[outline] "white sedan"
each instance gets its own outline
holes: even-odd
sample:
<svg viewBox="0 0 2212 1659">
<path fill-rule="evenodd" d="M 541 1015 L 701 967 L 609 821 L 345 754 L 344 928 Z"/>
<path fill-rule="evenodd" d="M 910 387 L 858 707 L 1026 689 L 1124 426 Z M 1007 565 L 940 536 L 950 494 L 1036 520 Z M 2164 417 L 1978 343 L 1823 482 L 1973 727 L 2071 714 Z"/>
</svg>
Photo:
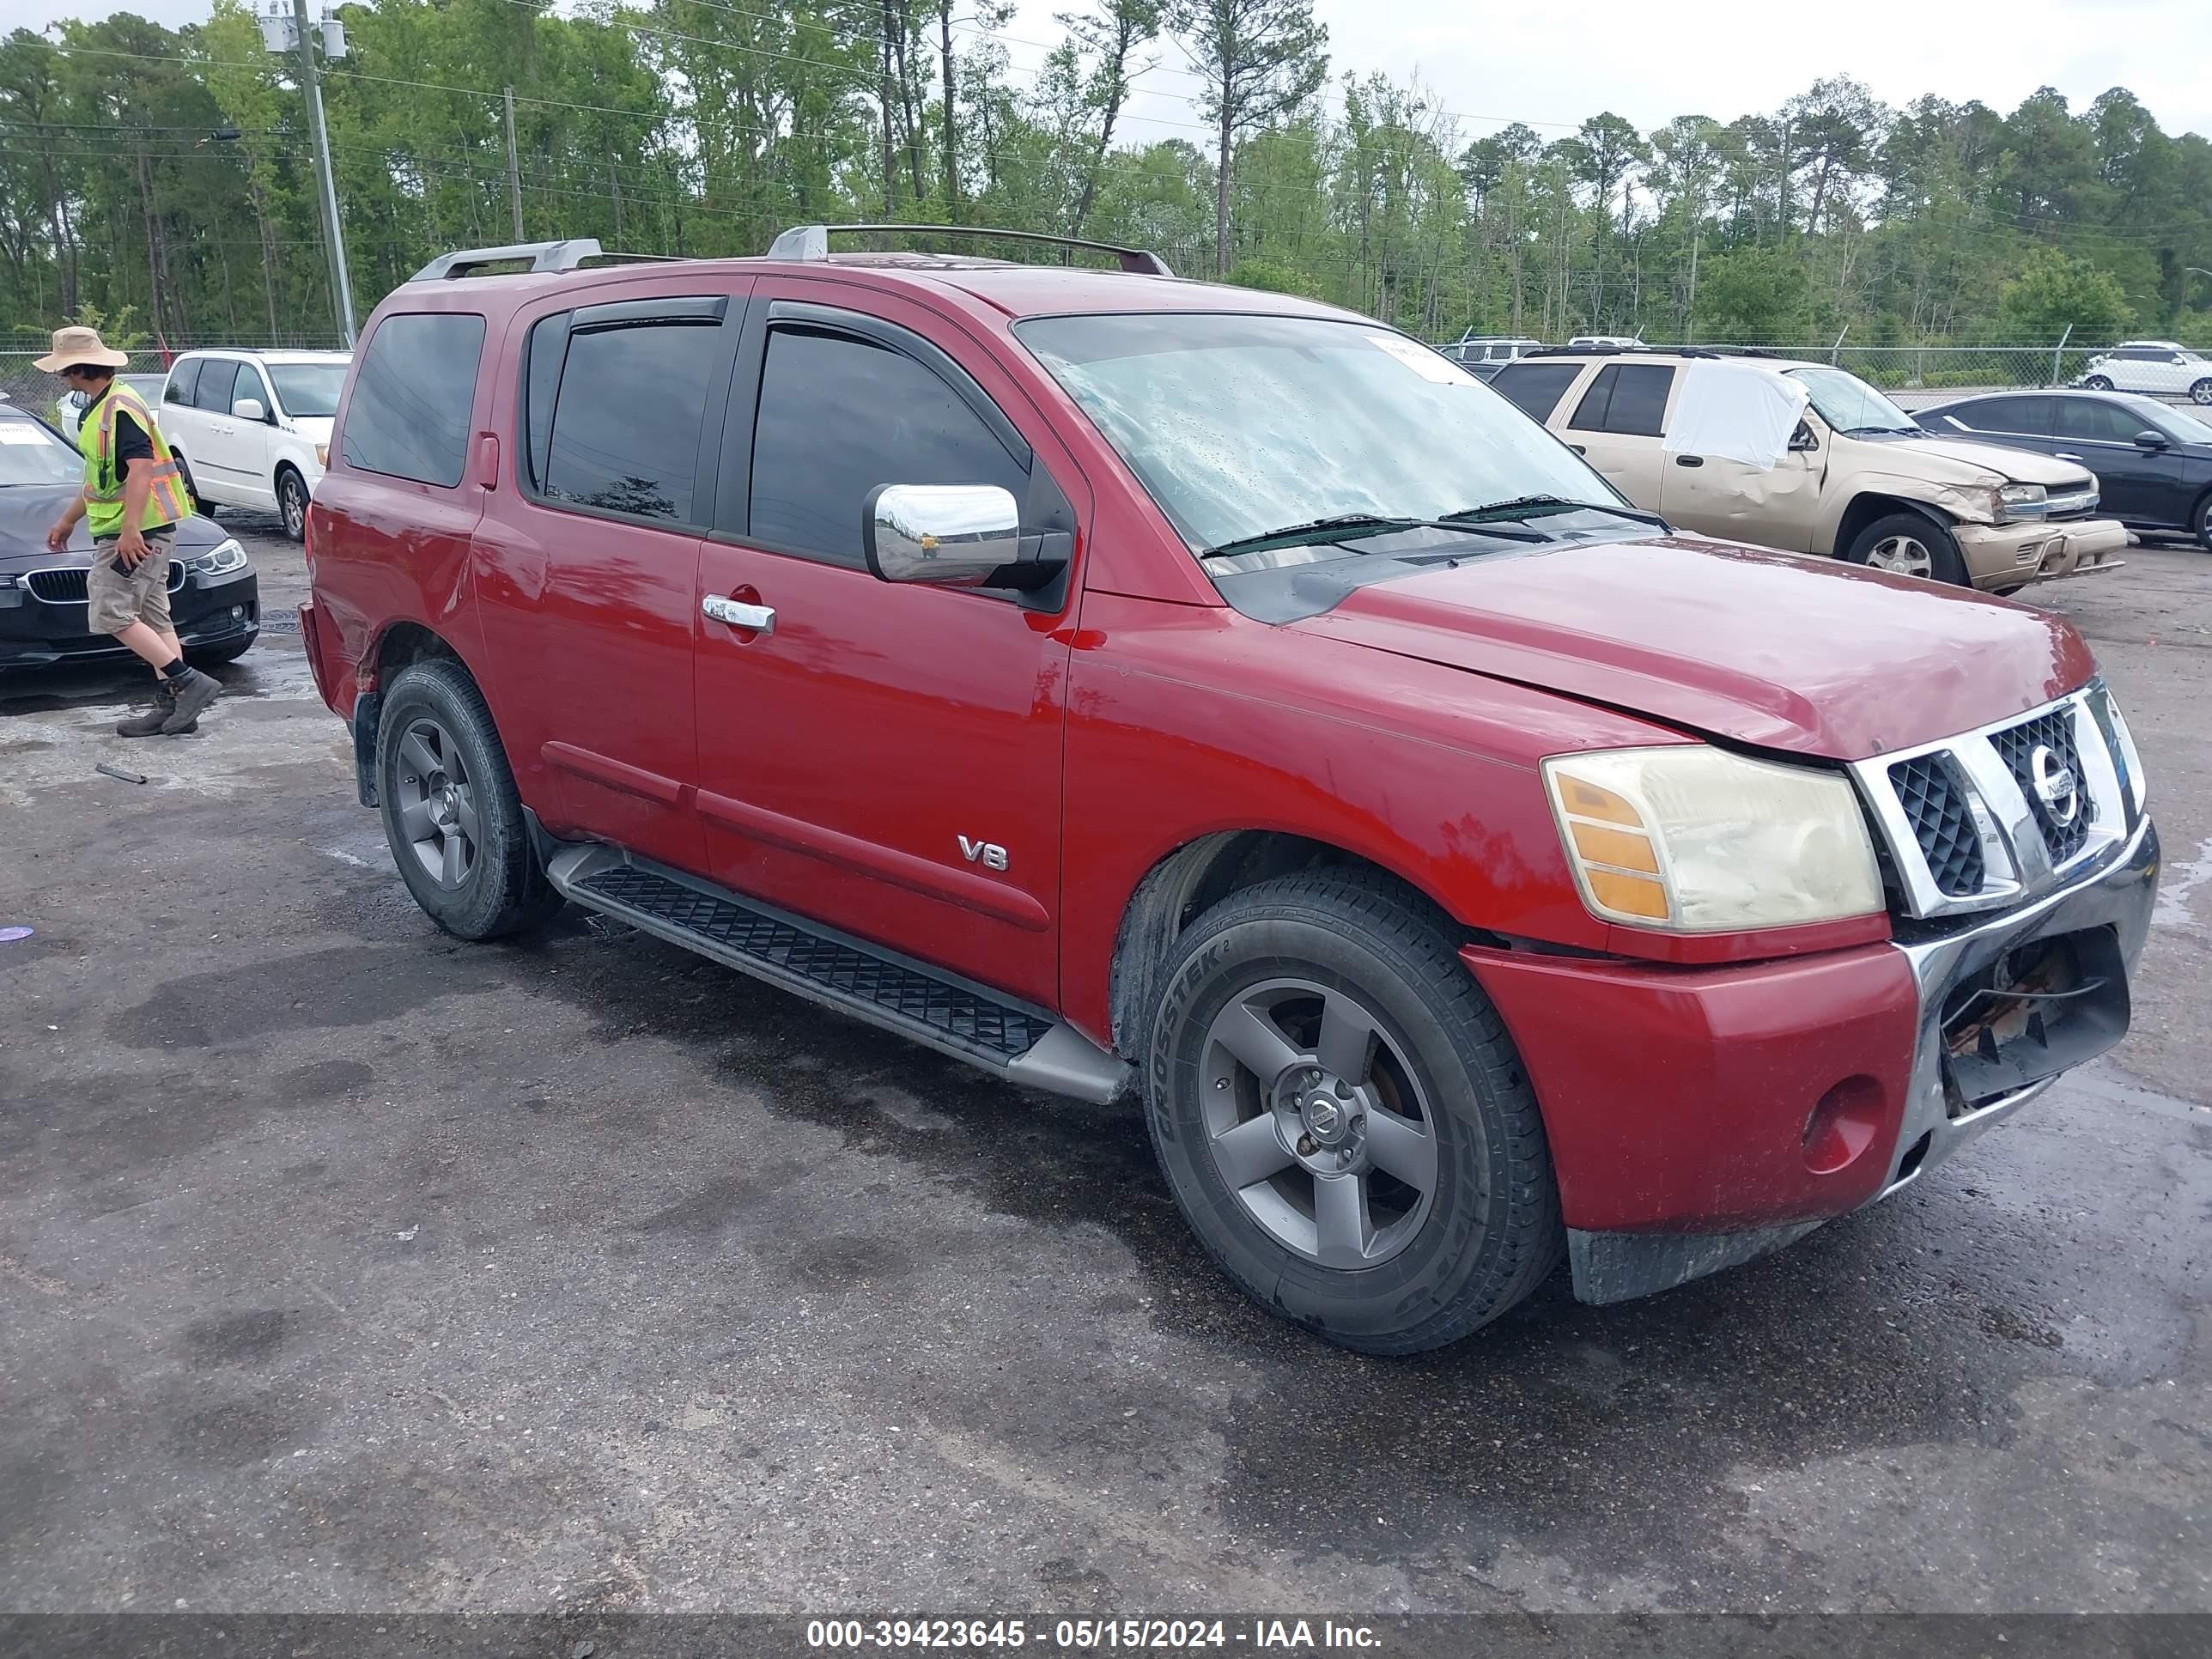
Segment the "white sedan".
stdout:
<svg viewBox="0 0 2212 1659">
<path fill-rule="evenodd" d="M 2091 360 L 2075 384 L 2092 390 L 2187 396 L 2198 404 L 2212 405 L 2212 361 L 2197 352 L 2172 342 L 2142 341 L 2125 343 Z"/>
</svg>

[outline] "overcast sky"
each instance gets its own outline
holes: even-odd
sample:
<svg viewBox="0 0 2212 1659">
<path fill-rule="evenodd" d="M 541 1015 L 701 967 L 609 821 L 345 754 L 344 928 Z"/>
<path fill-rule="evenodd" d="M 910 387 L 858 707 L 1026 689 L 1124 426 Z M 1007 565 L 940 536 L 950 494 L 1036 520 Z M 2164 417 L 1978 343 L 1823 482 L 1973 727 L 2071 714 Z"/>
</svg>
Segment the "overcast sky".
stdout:
<svg viewBox="0 0 2212 1659">
<path fill-rule="evenodd" d="M 1695 0 L 1669 7 L 1643 0 L 1556 0 L 1498 6 L 1474 0 L 1316 0 L 1316 12 L 1329 27 L 1334 69 L 1420 76 L 1474 137 L 1516 118 L 1553 137 L 1604 108 L 1648 129 L 1680 113 L 1704 113 L 1723 120 L 1773 107 L 1821 76 L 1846 71 L 1894 105 L 1931 92 L 1958 101 L 1973 98 L 2006 112 L 2041 84 L 2056 85 L 2078 109 L 2116 83 L 2134 90 L 2167 131 L 2212 134 L 2212 0 Z M 1199 137 L 1182 54 L 1164 45 L 1134 106 L 1131 137 Z M 1016 65 L 1031 69 L 1058 33 L 1051 17 L 1081 0 L 1022 0 L 1007 41 Z M 40 27 L 58 17 L 100 15 L 95 7 L 64 0 L 6 0 L 7 23 Z M 205 17 L 207 0 L 142 0 L 129 9 L 171 25 Z"/>
</svg>

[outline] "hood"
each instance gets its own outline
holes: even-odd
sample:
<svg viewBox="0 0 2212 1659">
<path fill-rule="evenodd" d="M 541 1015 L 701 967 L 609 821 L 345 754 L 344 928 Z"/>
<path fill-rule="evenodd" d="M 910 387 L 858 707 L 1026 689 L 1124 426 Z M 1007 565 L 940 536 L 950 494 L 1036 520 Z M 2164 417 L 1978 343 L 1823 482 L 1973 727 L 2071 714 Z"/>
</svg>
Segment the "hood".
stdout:
<svg viewBox="0 0 2212 1659">
<path fill-rule="evenodd" d="M 296 434 L 311 444 L 328 445 L 334 426 L 334 417 L 294 416 L 289 418 L 289 425 Z"/>
<path fill-rule="evenodd" d="M 1800 556 L 1680 537 L 1642 542 L 1542 548 L 1359 586 L 1329 611 L 1290 625 L 1383 651 L 1568 695 L 1745 745 L 1837 760 L 1856 760 L 1990 724 L 2057 697 L 2085 683 L 2095 668 L 2088 648 L 2063 619 L 1946 586 Z"/>
<path fill-rule="evenodd" d="M 0 486 L 0 568 L 11 572 L 45 565 L 89 563 L 92 540 L 82 520 L 73 533 L 67 552 L 58 556 L 46 550 L 44 538 L 78 488 L 63 483 Z M 177 526 L 176 546 L 180 554 L 197 554 L 228 539 L 229 533 L 205 515 L 193 515 Z"/>
<path fill-rule="evenodd" d="M 1930 435 L 1888 438 L 1875 441 L 1886 447 L 1893 445 L 1911 453 L 1912 474 L 1938 483 L 1972 484 L 2006 481 L 2054 486 L 2087 482 L 2091 475 L 2085 466 L 2031 452 L 1964 440 Z M 1894 472 L 1905 470 L 1896 465 L 1882 469 Z"/>
</svg>

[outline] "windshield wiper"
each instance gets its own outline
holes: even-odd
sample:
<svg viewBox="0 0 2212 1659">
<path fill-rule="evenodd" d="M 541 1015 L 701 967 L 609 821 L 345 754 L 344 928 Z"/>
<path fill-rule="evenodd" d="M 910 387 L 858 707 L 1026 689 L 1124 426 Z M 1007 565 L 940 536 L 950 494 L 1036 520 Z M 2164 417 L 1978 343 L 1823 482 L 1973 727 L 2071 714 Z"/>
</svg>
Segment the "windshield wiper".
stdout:
<svg viewBox="0 0 2212 1659">
<path fill-rule="evenodd" d="M 1672 529 L 1660 515 L 1636 509 L 1569 499 L 1553 495 L 1529 495 L 1460 510 L 1443 515 L 1441 522 L 1459 526 L 1479 523 L 1492 518 L 1526 519 L 1576 511 L 1599 512 Z"/>
<path fill-rule="evenodd" d="M 1504 530 L 1493 526 L 1460 521 L 1454 517 L 1439 520 L 1353 513 L 1322 518 L 1219 544 L 1204 550 L 1199 557 L 1208 560 L 1273 550 L 1365 538 L 1410 530 L 1426 529 L 1486 536 L 1510 541 L 1540 541 L 1551 539 L 1541 535 Z"/>
</svg>

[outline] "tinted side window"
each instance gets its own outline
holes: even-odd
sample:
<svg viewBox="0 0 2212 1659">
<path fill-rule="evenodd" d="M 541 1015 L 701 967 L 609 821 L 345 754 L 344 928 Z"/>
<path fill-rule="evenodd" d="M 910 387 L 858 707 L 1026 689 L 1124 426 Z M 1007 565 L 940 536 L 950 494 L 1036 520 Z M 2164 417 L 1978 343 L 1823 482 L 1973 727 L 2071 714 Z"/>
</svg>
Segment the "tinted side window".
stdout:
<svg viewBox="0 0 2212 1659">
<path fill-rule="evenodd" d="M 1582 373 L 1581 364 L 1516 362 L 1504 367 L 1492 382 L 1492 387 L 1541 424 L 1548 421 L 1565 393 Z"/>
<path fill-rule="evenodd" d="M 234 389 L 239 365 L 230 360 L 207 360 L 204 362 L 194 397 L 195 407 L 228 414 L 234 399 Z"/>
<path fill-rule="evenodd" d="M 1960 411 L 1958 418 L 1976 431 L 2039 436 L 2049 434 L 2051 423 L 2049 399 L 2027 398 L 2000 398 L 1977 403 Z"/>
<path fill-rule="evenodd" d="M 714 325 L 659 325 L 586 330 L 568 336 L 565 362 L 550 363 L 559 386 L 548 410 L 541 389 L 552 376 L 541 359 L 557 358 L 560 334 L 541 322 L 546 351 L 534 333 L 527 414 L 533 471 L 544 454 L 541 489 L 547 497 L 609 511 L 685 524 L 700 522 L 695 506 L 697 463 L 712 374 L 718 363 Z"/>
<path fill-rule="evenodd" d="M 380 323 L 360 362 L 340 443 L 345 462 L 363 470 L 446 487 L 457 485 L 465 469 L 469 421 L 486 324 L 481 316 L 466 313 L 394 315 Z"/>
<path fill-rule="evenodd" d="M 1570 425 L 1573 429 L 1656 437 L 1661 435 L 1666 406 L 1674 372 L 1671 366 L 1611 363 L 1604 368 L 1583 398 Z"/>
<path fill-rule="evenodd" d="M 861 527 L 864 499 L 877 486 L 888 483 L 977 483 L 998 485 L 1024 499 L 1029 474 L 959 395 L 930 368 L 885 346 L 848 336 L 793 328 L 772 330 L 763 367 L 751 465 L 750 540 L 854 568 L 864 564 Z"/>
<path fill-rule="evenodd" d="M 190 359 L 178 365 L 172 372 L 165 389 L 163 401 L 169 404 L 189 405 L 193 402 L 196 386 L 201 373 L 204 360 Z"/>
<path fill-rule="evenodd" d="M 2145 429 L 2145 422 L 2133 412 L 2118 405 L 2085 398 L 2069 398 L 2060 401 L 2058 430 L 2061 435 L 2070 439 L 2130 445 L 2136 434 Z"/>
</svg>

